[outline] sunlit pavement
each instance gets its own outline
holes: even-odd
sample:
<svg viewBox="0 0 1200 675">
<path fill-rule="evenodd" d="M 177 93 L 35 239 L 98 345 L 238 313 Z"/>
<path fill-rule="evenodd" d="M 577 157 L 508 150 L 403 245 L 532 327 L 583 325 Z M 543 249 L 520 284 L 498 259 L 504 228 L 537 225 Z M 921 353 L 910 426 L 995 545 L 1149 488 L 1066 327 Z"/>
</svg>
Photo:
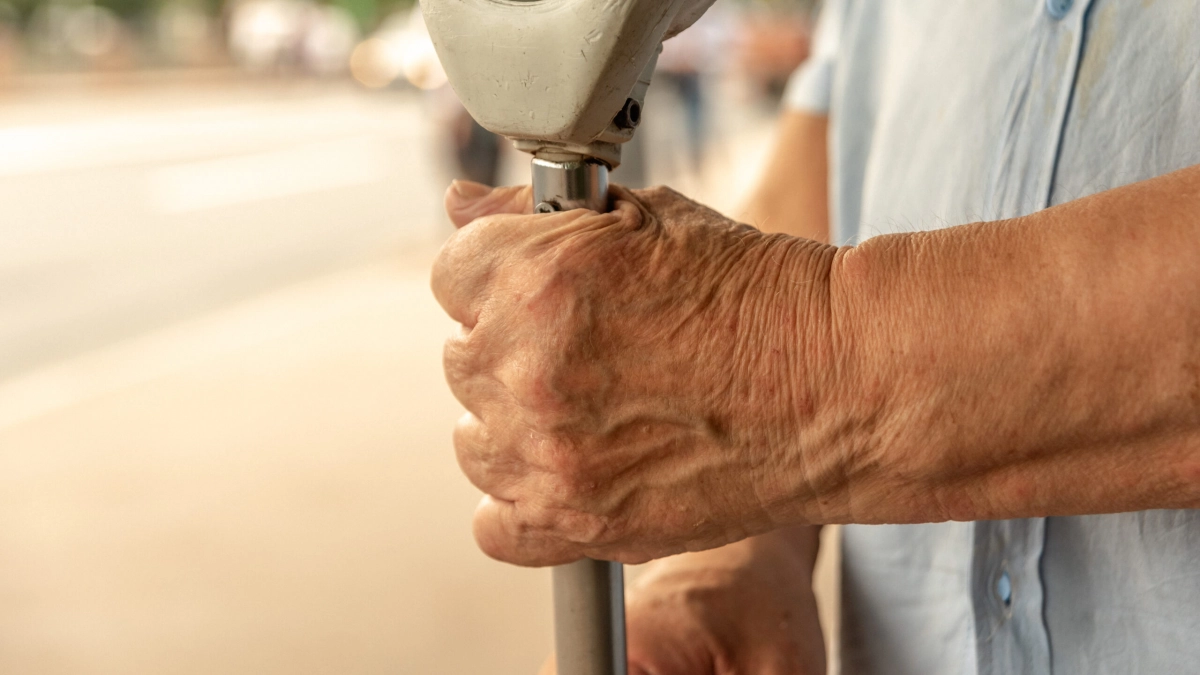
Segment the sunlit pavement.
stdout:
<svg viewBox="0 0 1200 675">
<path fill-rule="evenodd" d="M 432 132 L 418 95 L 392 92 L 371 96 L 337 85 L 217 82 L 28 96 L 0 101 L 0 368 L 0 673 L 81 674 L 531 673 L 551 647 L 548 575 L 497 564 L 476 551 L 468 525 L 478 495 L 457 472 L 449 432 L 461 411 L 441 380 L 440 342 L 453 328 L 427 292 L 428 263 L 448 228 L 437 211 L 445 179 L 434 161 Z M 733 179 L 718 177 L 715 199 L 733 203 Z M 761 154 L 762 133 L 753 147 L 725 146 L 725 157 Z M 731 163 L 730 175 L 753 173 Z"/>
<path fill-rule="evenodd" d="M 490 562 L 473 546 L 468 525 L 477 494 L 458 473 L 447 438 L 460 409 L 442 385 L 439 342 L 452 328 L 428 294 L 425 269 L 382 265 L 303 284 L 82 357 L 0 388 L 0 407 L 16 410 L 21 392 L 52 392 L 46 404 L 0 429 L 0 673 L 528 673 L 550 648 L 549 597 L 545 574 Z"/>
<path fill-rule="evenodd" d="M 434 162 L 434 139 L 420 95 L 410 92 L 382 92 L 372 96 L 340 84 L 234 81 L 101 87 L 0 98 L 0 298 L 0 378 L 236 300 L 254 292 L 434 240 L 445 226 L 438 211 L 444 171 Z"/>
<path fill-rule="evenodd" d="M 338 85 L 247 86 L 218 82 L 207 88 L 164 87 L 24 97 L 0 105 L 0 472 L 0 673 L 78 674 L 245 673 L 520 673 L 533 671 L 551 645 L 545 572 L 518 570 L 489 561 L 473 545 L 468 524 L 478 495 L 457 471 L 448 437 L 460 410 L 440 376 L 440 342 L 452 328 L 428 293 L 428 262 L 446 226 L 437 212 L 444 180 L 433 160 L 429 125 L 417 95 L 391 92 L 370 97 Z"/>
</svg>

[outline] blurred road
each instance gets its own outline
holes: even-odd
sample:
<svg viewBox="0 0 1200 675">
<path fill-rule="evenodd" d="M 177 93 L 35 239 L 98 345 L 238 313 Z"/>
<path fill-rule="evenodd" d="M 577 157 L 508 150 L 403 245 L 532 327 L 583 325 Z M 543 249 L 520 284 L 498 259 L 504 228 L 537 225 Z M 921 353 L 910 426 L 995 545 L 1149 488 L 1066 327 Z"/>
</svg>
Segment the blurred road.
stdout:
<svg viewBox="0 0 1200 675">
<path fill-rule="evenodd" d="M 513 569 L 485 559 L 471 541 L 469 521 L 478 495 L 457 471 L 448 437 L 460 409 L 443 384 L 439 344 L 452 328 L 427 291 L 432 245 L 446 234 L 439 212 L 441 178 L 420 96 L 400 92 L 368 96 L 340 85 L 218 83 L 40 92 L 0 103 L 0 430 L 0 673 L 83 675 L 532 672 L 551 646 L 546 573 Z"/>
<path fill-rule="evenodd" d="M 112 342 L 271 287 L 434 240 L 441 223 L 437 197 L 445 181 L 430 159 L 436 156 L 420 95 L 393 91 L 369 97 L 344 84 L 218 81 L 151 86 L 57 90 L 0 100 L 0 290 L 0 379 L 93 346 Z"/>
<path fill-rule="evenodd" d="M 452 328 L 428 293 L 426 268 L 388 263 L 304 283 L 59 364 L 0 386 L 0 411 L 20 409 L 27 396 L 49 398 L 36 414 L 0 425 L 0 673 L 77 675 L 532 673 L 552 644 L 546 572 L 512 568 L 486 559 L 472 544 L 469 522 L 478 495 L 458 473 L 448 437 L 460 410 L 441 380 L 440 341 Z"/>
</svg>

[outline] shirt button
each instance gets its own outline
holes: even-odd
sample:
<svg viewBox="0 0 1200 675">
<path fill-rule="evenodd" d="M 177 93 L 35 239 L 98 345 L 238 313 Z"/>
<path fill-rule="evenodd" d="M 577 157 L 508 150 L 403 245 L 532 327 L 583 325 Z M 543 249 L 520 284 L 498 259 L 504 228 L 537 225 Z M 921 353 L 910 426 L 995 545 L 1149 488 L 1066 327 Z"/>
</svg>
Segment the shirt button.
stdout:
<svg viewBox="0 0 1200 675">
<path fill-rule="evenodd" d="M 1074 0 L 1045 0 L 1045 6 L 1048 14 L 1055 19 L 1062 19 L 1068 12 L 1071 8 Z"/>
<path fill-rule="evenodd" d="M 1003 572 L 998 579 L 996 583 L 996 590 L 997 594 L 1006 607 L 1011 604 L 1012 588 L 1011 580 L 1008 572 Z"/>
</svg>

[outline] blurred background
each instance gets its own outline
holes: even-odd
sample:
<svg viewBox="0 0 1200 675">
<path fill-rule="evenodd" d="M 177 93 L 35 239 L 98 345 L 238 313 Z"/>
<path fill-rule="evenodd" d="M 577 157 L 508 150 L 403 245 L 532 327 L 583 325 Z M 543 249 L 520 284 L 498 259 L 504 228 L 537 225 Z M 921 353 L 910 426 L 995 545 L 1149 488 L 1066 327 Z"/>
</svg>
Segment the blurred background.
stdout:
<svg viewBox="0 0 1200 675">
<path fill-rule="evenodd" d="M 0 0 L 0 674 L 380 673 L 532 673 L 552 646 L 548 572 L 511 568 L 488 560 L 474 548 L 468 524 L 478 495 L 457 472 L 449 435 L 460 410 L 441 380 L 440 343 L 452 328 L 427 291 L 428 264 L 451 229 L 440 212 L 441 194 L 454 176 L 494 183 L 526 182 L 529 161 L 471 122 L 448 87 L 413 3 L 400 0 Z M 732 214 L 769 146 L 782 83 L 807 54 L 812 2 L 721 2 L 700 24 L 667 46 L 646 107 L 645 122 L 615 179 L 633 185 L 665 183 Z"/>
</svg>

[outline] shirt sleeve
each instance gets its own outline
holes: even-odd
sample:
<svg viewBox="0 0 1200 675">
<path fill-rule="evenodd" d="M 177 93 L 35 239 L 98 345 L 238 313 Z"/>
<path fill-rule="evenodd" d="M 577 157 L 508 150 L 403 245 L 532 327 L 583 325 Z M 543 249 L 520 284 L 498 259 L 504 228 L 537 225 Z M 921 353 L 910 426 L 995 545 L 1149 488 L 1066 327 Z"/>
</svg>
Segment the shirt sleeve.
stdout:
<svg viewBox="0 0 1200 675">
<path fill-rule="evenodd" d="M 814 32 L 813 45 L 809 58 L 795 71 L 789 80 L 783 99 L 785 107 L 790 110 L 827 114 L 830 109 L 835 68 L 846 20 L 846 13 L 851 0 L 825 0 L 819 14 Z"/>
</svg>

